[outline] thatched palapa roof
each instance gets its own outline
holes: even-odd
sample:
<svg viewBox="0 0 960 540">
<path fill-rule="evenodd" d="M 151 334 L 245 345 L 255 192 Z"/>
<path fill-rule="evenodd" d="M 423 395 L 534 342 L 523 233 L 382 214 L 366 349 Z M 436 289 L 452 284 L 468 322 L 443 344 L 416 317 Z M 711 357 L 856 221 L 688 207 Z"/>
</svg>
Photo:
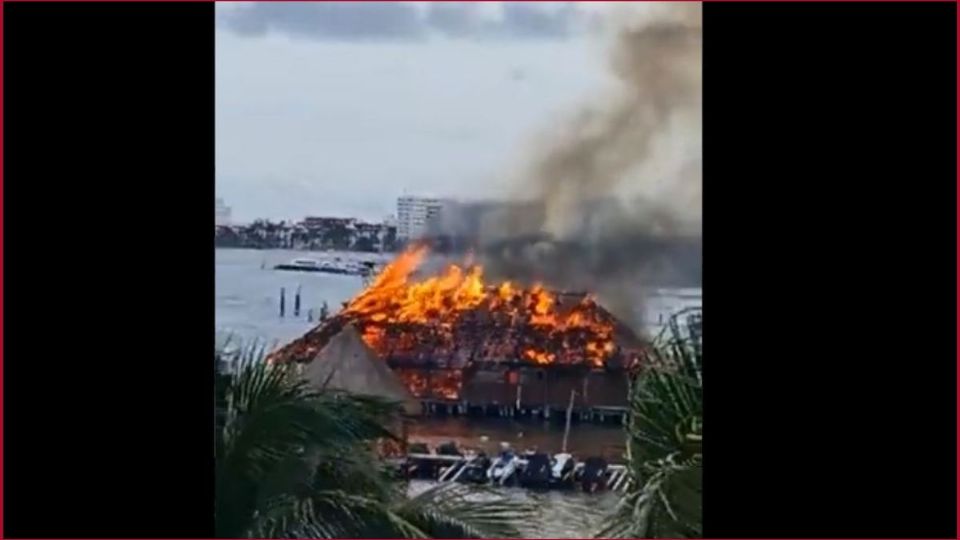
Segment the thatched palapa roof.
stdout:
<svg viewBox="0 0 960 540">
<path fill-rule="evenodd" d="M 348 325 L 327 341 L 320 352 L 304 368 L 303 375 L 313 386 L 340 390 L 360 395 L 374 396 L 394 400 L 401 403 L 406 414 L 416 414 L 421 411 L 419 403 L 400 379 L 364 342 L 353 325 Z"/>
</svg>

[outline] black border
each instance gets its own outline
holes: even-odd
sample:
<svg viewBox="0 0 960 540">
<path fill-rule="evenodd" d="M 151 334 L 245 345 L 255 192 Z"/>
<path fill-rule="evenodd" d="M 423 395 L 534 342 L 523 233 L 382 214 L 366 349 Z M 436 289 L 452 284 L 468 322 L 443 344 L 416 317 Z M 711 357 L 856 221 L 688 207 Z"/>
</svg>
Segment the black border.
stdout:
<svg viewBox="0 0 960 540">
<path fill-rule="evenodd" d="M 213 534 L 212 344 L 213 321 L 214 11 L 213 3 L 4 3 L 5 150 L 4 191 L 4 492 L 4 537 L 207 537 Z"/>
<path fill-rule="evenodd" d="M 704 98 L 705 235 L 708 325 L 707 430 L 705 529 L 709 537 L 956 537 L 956 153 L 956 5 L 952 3 L 750 3 L 705 4 Z M 5 3 L 4 10 L 4 514 L 4 537 L 211 537 L 212 531 L 211 364 L 198 352 L 212 345 L 212 305 L 196 299 L 213 297 L 212 240 L 196 232 L 210 226 L 213 194 L 213 5 L 208 3 Z"/>
<path fill-rule="evenodd" d="M 708 362 L 705 374 L 705 534 L 709 537 L 956 538 L 956 159 L 956 3 L 840 3 L 709 3 L 704 6 L 704 259 Z"/>
</svg>

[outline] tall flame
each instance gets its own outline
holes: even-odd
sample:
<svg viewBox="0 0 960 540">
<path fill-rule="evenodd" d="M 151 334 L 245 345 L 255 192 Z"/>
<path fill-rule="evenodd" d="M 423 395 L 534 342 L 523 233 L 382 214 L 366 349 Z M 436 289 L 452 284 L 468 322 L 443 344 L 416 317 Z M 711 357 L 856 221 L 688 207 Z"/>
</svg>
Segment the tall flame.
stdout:
<svg viewBox="0 0 960 540">
<path fill-rule="evenodd" d="M 482 267 L 450 265 L 440 274 L 416 281 L 411 278 L 427 256 L 426 247 L 418 246 L 405 251 L 383 270 L 368 287 L 348 303 L 341 315 L 357 324 L 362 329 L 365 342 L 377 351 L 415 350 L 418 343 L 428 341 L 433 348 L 449 354 L 459 349 L 460 336 L 469 331 L 470 324 L 481 320 L 502 331 L 489 337 L 488 354 L 509 356 L 512 352 L 517 358 L 540 364 L 588 362 L 600 368 L 615 352 L 612 321 L 598 309 L 592 297 L 588 296 L 572 306 L 561 306 L 557 296 L 538 283 L 526 290 L 508 282 L 488 284 L 484 281 Z M 388 330 L 392 326 L 412 329 L 388 341 Z"/>
</svg>

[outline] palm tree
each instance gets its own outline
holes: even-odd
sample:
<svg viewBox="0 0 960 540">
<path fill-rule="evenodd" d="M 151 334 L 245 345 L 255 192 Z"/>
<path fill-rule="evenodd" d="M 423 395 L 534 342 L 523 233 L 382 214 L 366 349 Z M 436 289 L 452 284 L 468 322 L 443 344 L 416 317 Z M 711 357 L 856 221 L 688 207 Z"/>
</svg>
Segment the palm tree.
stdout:
<svg viewBox="0 0 960 540">
<path fill-rule="evenodd" d="M 472 538 L 518 536 L 515 524 L 527 517 L 532 509 L 491 494 L 457 485 L 438 486 L 412 498 L 407 496 L 405 483 L 395 481 L 371 449 L 374 440 L 395 436 L 386 428 L 401 410 L 397 404 L 374 398 L 355 396 L 332 390 L 313 391 L 290 367 L 265 363 L 263 348 L 250 348 L 237 358 L 229 359 L 221 352 L 216 352 L 216 491 L 215 514 L 217 537 L 333 538 L 338 537 Z"/>
<path fill-rule="evenodd" d="M 630 488 L 606 526 L 596 536 L 607 538 L 685 538 L 702 537 L 702 353 L 701 314 L 699 310 L 686 310 L 672 317 L 666 329 L 655 341 L 649 352 L 647 366 L 631 380 L 630 399 L 630 420 L 627 426 L 627 452 L 631 478 Z"/>
</svg>

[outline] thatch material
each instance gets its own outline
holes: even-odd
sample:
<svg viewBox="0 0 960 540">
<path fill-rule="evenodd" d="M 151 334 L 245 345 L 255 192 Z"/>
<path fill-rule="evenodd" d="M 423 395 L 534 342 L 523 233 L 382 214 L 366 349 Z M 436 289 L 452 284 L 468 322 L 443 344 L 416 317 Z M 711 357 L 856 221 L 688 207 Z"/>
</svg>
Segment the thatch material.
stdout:
<svg viewBox="0 0 960 540">
<path fill-rule="evenodd" d="M 537 349 L 559 353 L 562 348 L 561 342 L 578 343 L 591 335 L 575 328 L 568 332 L 544 333 L 522 322 L 503 319 L 503 314 L 489 312 L 486 304 L 460 314 L 450 330 L 431 325 L 388 323 L 377 323 L 367 320 L 354 321 L 364 331 L 370 326 L 383 328 L 383 337 L 374 352 L 383 360 L 402 363 L 438 362 L 447 367 L 461 368 L 466 362 L 477 363 L 504 360 L 533 363 L 518 355 L 517 349 L 529 346 Z M 278 362 L 310 362 L 344 327 L 352 322 L 349 316 L 338 314 L 271 354 L 271 359 Z M 595 305 L 592 309 L 597 319 L 613 324 L 615 344 L 629 352 L 641 349 L 644 341 L 627 326 L 600 305 Z M 585 293 L 557 292 L 555 309 L 558 315 L 564 317 L 585 298 Z M 575 347 L 568 354 L 569 358 L 560 360 L 557 364 L 580 363 L 582 349 Z M 622 358 L 608 358 L 607 366 L 615 369 L 623 366 Z"/>
<path fill-rule="evenodd" d="M 446 325 L 380 321 L 342 311 L 270 355 L 270 361 L 282 363 L 299 363 L 314 383 L 358 393 L 388 397 L 403 402 L 407 411 L 414 413 L 421 411 L 419 399 L 449 401 L 468 396 L 474 404 L 515 402 L 521 385 L 528 396 L 522 400 L 540 405 L 566 406 L 572 388 L 584 393 L 587 385 L 591 387 L 590 403 L 603 403 L 607 393 L 619 405 L 625 398 L 625 370 L 638 364 L 644 341 L 603 307 L 585 299 L 585 294 L 558 292 L 552 308 L 559 318 L 564 318 L 581 308 L 586 318 L 608 331 L 595 334 L 593 327 L 586 325 L 555 329 L 533 324 L 529 315 L 531 306 L 515 305 L 512 310 L 498 309 L 487 302 L 457 313 Z M 589 375 L 598 368 L 598 358 L 587 356 L 588 345 L 601 339 L 611 340 L 615 347 L 602 362 L 603 375 Z M 555 361 L 548 364 L 538 364 L 524 352 L 531 350 L 552 353 Z M 522 383 L 507 377 L 507 370 L 532 373 L 535 380 Z M 478 373 L 491 370 L 502 375 L 488 384 L 473 380 Z M 513 313 L 525 311 L 529 316 L 514 317 Z"/>
<path fill-rule="evenodd" d="M 314 359 L 305 366 L 303 375 L 309 382 L 319 388 L 323 387 L 345 391 L 355 394 L 374 396 L 399 401 L 407 414 L 418 414 L 421 409 L 420 405 L 401 380 L 364 342 L 354 326 L 348 325 L 326 343 Z"/>
</svg>

